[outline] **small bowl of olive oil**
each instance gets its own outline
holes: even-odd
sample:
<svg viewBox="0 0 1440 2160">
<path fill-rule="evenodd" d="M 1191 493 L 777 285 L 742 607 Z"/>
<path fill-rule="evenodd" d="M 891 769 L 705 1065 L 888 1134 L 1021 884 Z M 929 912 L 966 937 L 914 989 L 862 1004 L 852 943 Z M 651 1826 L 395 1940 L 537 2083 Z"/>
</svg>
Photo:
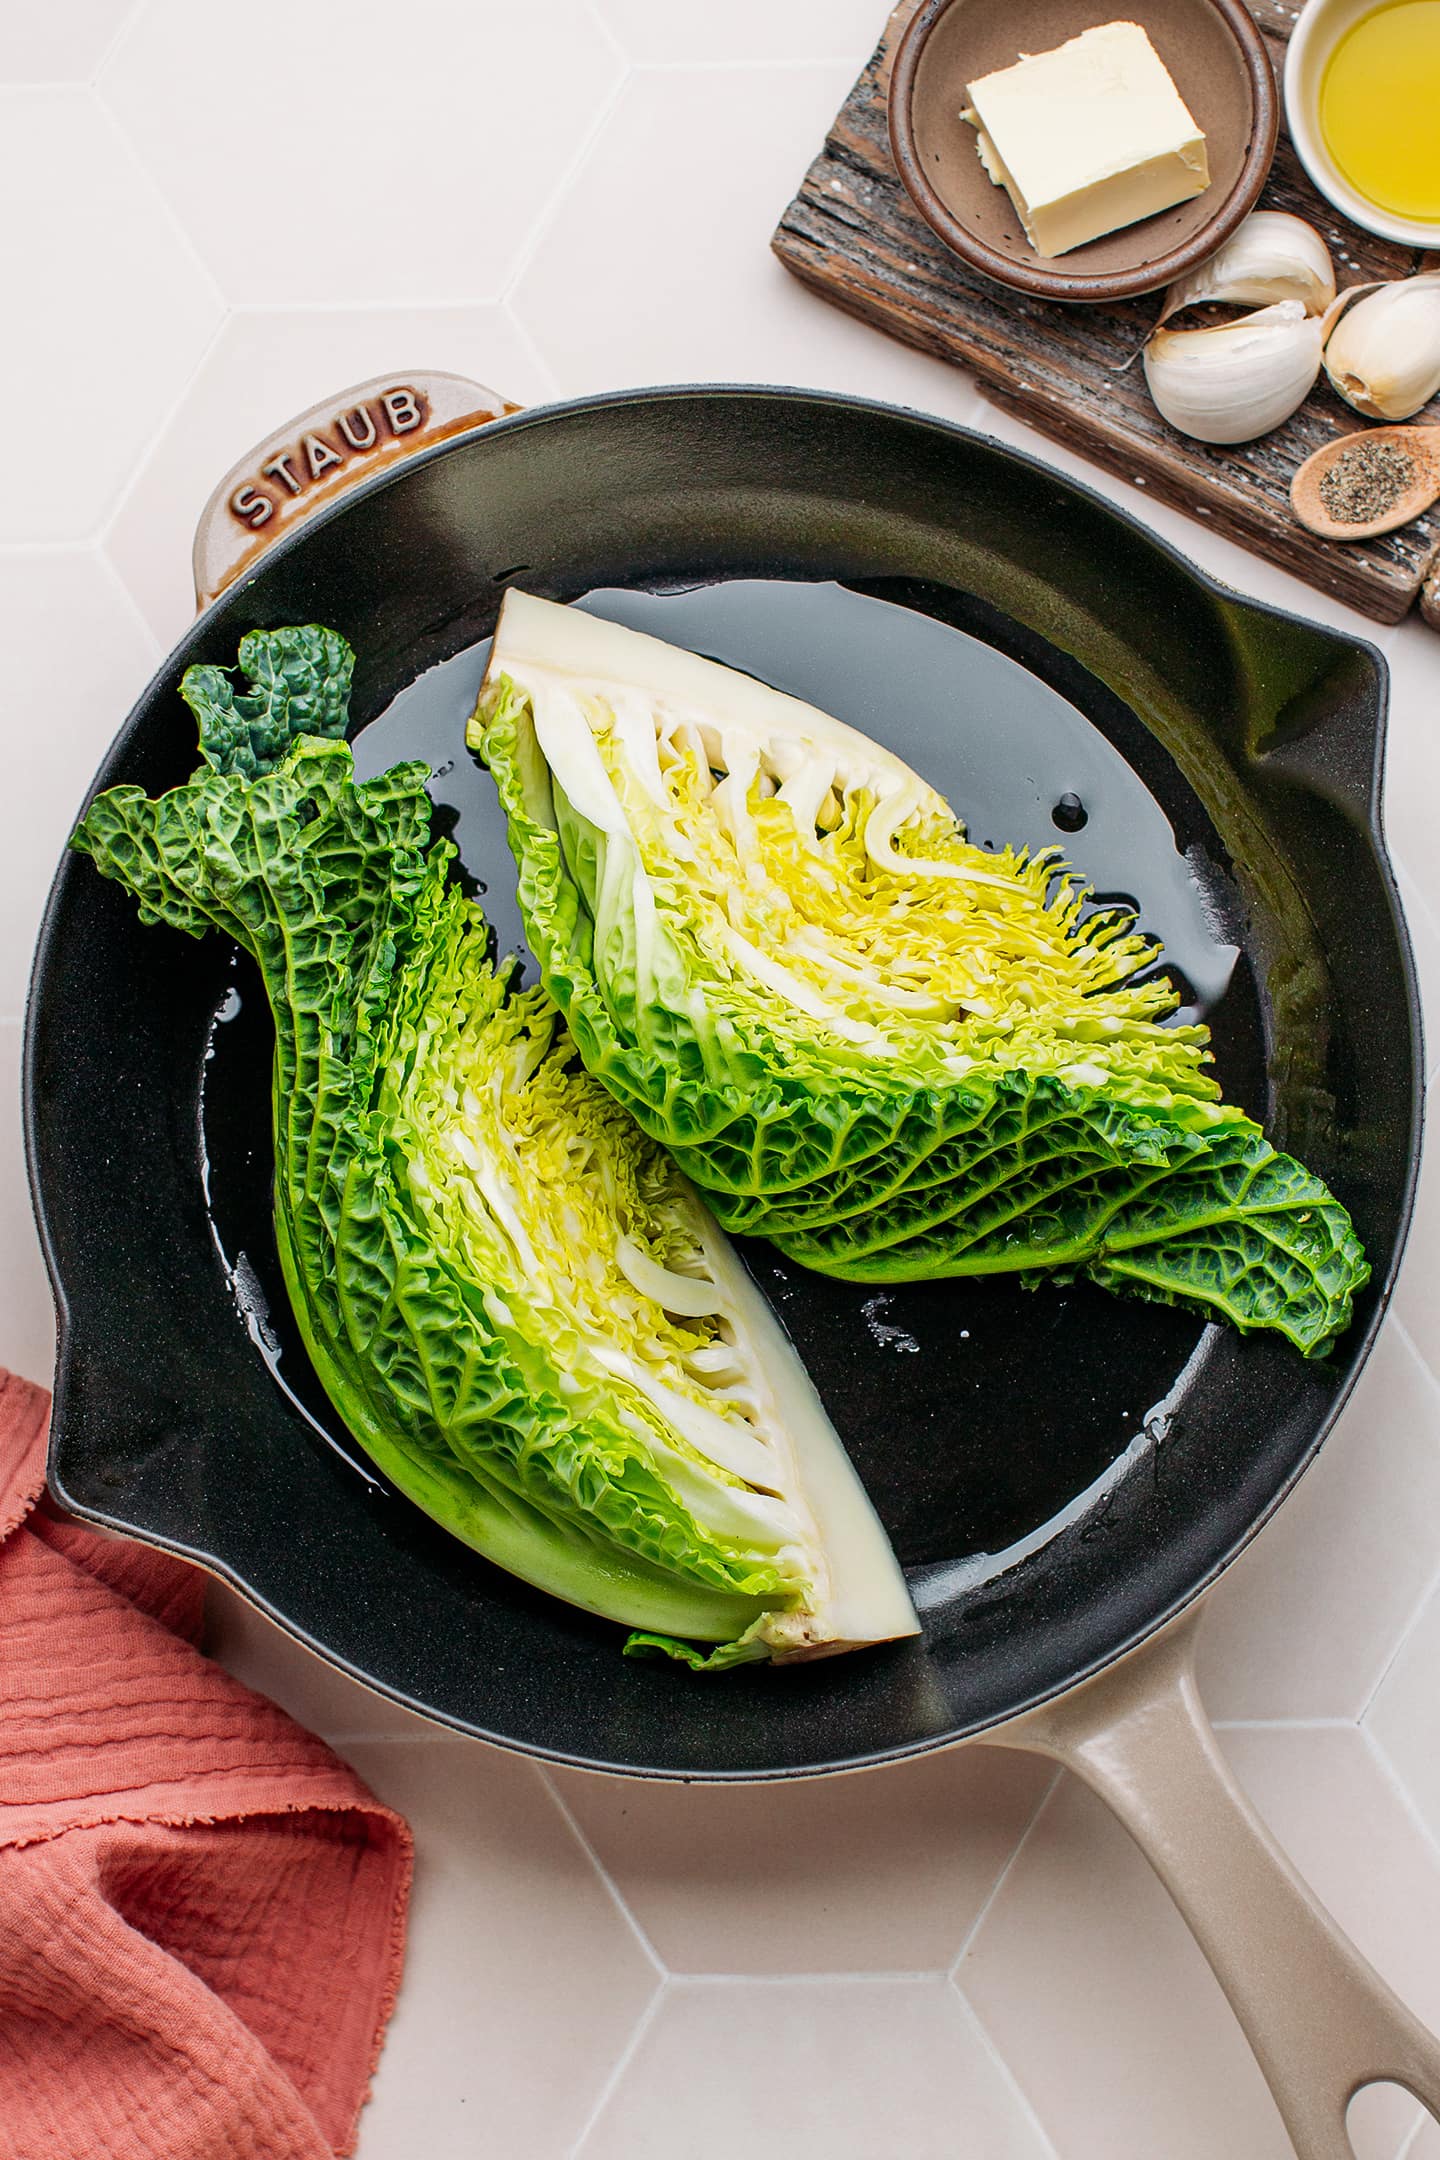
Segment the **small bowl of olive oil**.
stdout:
<svg viewBox="0 0 1440 2160">
<path fill-rule="evenodd" d="M 1426 248 L 1440 247 L 1440 0 L 1308 0 L 1297 22 L 1287 52 L 1284 83 L 1287 123 L 1298 155 L 1318 189 L 1353 222 L 1384 237 Z"/>
</svg>

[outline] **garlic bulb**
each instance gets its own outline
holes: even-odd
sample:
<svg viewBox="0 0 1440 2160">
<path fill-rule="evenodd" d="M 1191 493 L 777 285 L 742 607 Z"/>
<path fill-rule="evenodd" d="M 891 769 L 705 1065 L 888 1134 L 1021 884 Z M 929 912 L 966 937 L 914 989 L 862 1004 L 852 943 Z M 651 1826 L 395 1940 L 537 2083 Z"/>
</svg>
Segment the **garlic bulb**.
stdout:
<svg viewBox="0 0 1440 2160">
<path fill-rule="evenodd" d="M 1194 330 L 1155 329 L 1143 350 L 1146 384 L 1159 411 L 1178 431 L 1201 441 L 1223 444 L 1246 442 L 1281 424 L 1306 398 L 1320 371 L 1322 333 L 1320 319 L 1307 315 L 1304 302 L 1289 299 L 1220 325 Z"/>
<path fill-rule="evenodd" d="M 1406 280 L 1384 284 L 1370 290 L 1339 312 L 1324 349 L 1324 365 L 1335 390 L 1360 413 L 1373 418 L 1399 422 L 1415 415 L 1440 389 L 1440 271 L 1430 271 Z"/>
<path fill-rule="evenodd" d="M 1314 227 L 1290 213 L 1262 210 L 1250 213 L 1216 253 L 1168 288 L 1159 321 L 1161 325 L 1182 309 L 1206 303 L 1252 303 L 1258 306 L 1288 301 L 1300 301 L 1308 315 L 1322 316 L 1336 296 L 1333 266 L 1325 241 Z"/>
</svg>

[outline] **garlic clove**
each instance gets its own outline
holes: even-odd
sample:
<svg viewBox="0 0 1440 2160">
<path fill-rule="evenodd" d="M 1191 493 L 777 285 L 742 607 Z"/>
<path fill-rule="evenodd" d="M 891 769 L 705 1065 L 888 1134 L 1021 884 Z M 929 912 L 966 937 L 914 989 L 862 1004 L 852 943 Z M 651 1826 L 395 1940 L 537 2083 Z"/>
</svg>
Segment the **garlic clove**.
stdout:
<svg viewBox="0 0 1440 2160">
<path fill-rule="evenodd" d="M 1342 398 L 1367 417 L 1393 421 L 1409 420 L 1440 391 L 1440 271 L 1430 271 L 1408 279 L 1377 286 L 1331 317 L 1323 361 L 1331 383 Z"/>
<path fill-rule="evenodd" d="M 1322 316 L 1335 298 L 1335 278 L 1329 250 L 1318 230 L 1290 213 L 1263 210 L 1250 213 L 1216 253 L 1168 288 L 1157 328 L 1183 309 L 1206 303 L 1250 303 L 1258 306 L 1289 301 L 1300 301 L 1308 315 Z"/>
<path fill-rule="evenodd" d="M 1382 289 L 1386 281 L 1377 280 L 1348 287 L 1341 290 L 1326 310 L 1322 318 L 1322 349 L 1342 315 L 1361 298 Z"/>
<path fill-rule="evenodd" d="M 1319 375 L 1321 360 L 1321 324 L 1298 299 L 1277 303 L 1230 322 L 1197 330 L 1155 329 L 1144 348 L 1144 370 L 1151 397 L 1164 418 L 1180 432 L 1198 440 L 1227 445 L 1248 441 L 1279 425 L 1302 403 Z"/>
</svg>

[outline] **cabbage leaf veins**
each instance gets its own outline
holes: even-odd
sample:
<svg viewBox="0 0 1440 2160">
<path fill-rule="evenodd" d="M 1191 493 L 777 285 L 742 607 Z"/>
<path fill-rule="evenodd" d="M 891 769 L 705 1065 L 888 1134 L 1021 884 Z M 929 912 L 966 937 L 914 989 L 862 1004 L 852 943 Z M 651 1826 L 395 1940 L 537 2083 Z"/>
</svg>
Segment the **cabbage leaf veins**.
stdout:
<svg viewBox="0 0 1440 2160">
<path fill-rule="evenodd" d="M 918 1631 L 902 1575 L 841 1446 L 789 1342 L 683 1175 L 583 1068 L 551 999 L 492 966 L 487 922 L 450 876 L 453 847 L 431 837 L 426 765 L 404 763 L 361 785 L 344 739 L 353 655 L 334 632 L 306 627 L 251 634 L 240 647 L 247 686 L 217 668 L 191 668 L 181 690 L 198 721 L 203 762 L 191 781 L 155 800 L 127 785 L 93 801 L 73 842 L 136 897 L 145 922 L 228 935 L 258 962 L 274 1019 L 274 1223 L 281 1265 L 310 1358 L 339 1415 L 394 1484 L 458 1537 L 529 1583 L 636 1630 L 631 1648 L 665 1650 L 697 1666 L 820 1654 Z"/>
<path fill-rule="evenodd" d="M 1055 855 L 975 847 L 944 800 L 883 747 L 821 712 L 735 671 L 617 625 L 511 590 L 468 737 L 494 773 L 506 813 L 529 939 L 587 1067 L 678 1161 L 728 1230 L 761 1235 L 807 1266 L 862 1283 L 1009 1272 L 1029 1281 L 1085 1275 L 1110 1289 L 1196 1308 L 1243 1330 L 1275 1328 L 1309 1356 L 1323 1355 L 1345 1327 L 1368 1268 L 1344 1206 L 1218 1092 L 1201 1027 L 1166 1024 L 1179 1001 L 1129 914 L 1100 909 Z"/>
</svg>

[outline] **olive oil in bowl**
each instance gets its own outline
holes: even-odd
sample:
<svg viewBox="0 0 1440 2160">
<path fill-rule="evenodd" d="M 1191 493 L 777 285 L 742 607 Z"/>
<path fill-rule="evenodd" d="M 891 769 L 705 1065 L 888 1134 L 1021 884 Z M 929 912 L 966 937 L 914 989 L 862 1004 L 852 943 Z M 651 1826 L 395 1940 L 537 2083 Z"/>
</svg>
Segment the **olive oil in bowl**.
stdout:
<svg viewBox="0 0 1440 2160">
<path fill-rule="evenodd" d="M 1318 119 L 1323 140 L 1340 173 L 1357 192 L 1379 208 L 1407 219 L 1440 221 L 1440 0 L 1394 0 L 1359 19 L 1338 41 L 1326 67 L 1321 86 Z"/>
</svg>

